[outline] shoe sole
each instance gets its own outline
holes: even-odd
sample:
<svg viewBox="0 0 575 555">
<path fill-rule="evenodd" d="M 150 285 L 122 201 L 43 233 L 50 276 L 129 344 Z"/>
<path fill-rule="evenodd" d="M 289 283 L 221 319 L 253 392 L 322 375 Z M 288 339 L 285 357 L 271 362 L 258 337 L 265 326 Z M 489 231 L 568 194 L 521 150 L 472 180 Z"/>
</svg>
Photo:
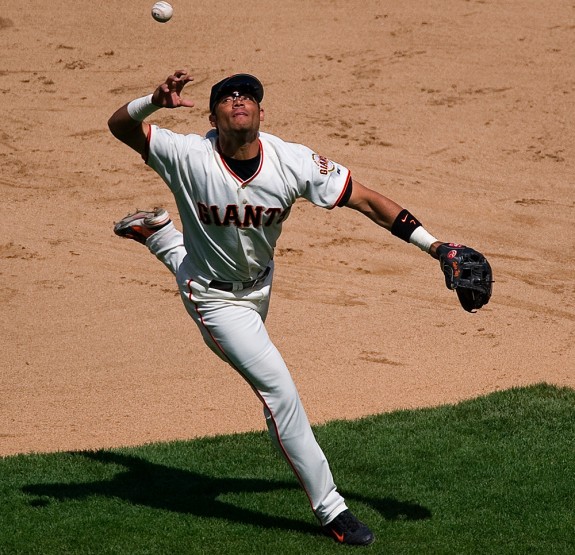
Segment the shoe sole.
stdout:
<svg viewBox="0 0 575 555">
<path fill-rule="evenodd" d="M 141 235 L 137 230 L 132 227 L 134 222 L 141 220 L 144 226 L 150 229 L 163 226 L 170 220 L 169 213 L 162 208 L 157 214 L 150 211 L 138 211 L 125 217 L 114 225 L 114 233 L 120 236 L 124 236 L 132 230 L 132 232 Z"/>
</svg>

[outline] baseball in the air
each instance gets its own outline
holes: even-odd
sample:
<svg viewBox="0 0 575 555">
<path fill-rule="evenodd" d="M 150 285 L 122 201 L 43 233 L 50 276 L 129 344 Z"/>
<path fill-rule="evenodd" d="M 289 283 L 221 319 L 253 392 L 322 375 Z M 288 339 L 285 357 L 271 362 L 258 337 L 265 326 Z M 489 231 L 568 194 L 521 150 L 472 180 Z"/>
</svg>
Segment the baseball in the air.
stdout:
<svg viewBox="0 0 575 555">
<path fill-rule="evenodd" d="M 151 11 L 152 16 L 155 20 L 159 22 L 164 23 L 170 20 L 173 15 L 173 9 L 171 5 L 167 2 L 163 1 L 159 1 L 154 4 Z"/>
</svg>

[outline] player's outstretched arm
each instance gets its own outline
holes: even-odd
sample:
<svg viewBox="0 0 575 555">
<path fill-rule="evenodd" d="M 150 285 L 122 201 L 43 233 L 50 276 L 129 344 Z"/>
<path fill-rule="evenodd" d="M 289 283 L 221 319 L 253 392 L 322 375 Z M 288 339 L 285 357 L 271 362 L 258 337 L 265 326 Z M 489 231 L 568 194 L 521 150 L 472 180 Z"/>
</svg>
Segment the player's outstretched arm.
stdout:
<svg viewBox="0 0 575 555">
<path fill-rule="evenodd" d="M 186 70 L 177 70 L 155 89 L 154 93 L 134 100 L 119 108 L 109 119 L 108 126 L 111 132 L 115 137 L 129 146 L 143 156 L 145 151 L 149 125 L 143 121 L 150 115 L 161 108 L 193 107 L 194 103 L 189 100 L 182 98 L 181 94 L 185 85 L 193 80 Z"/>
<path fill-rule="evenodd" d="M 395 219 L 402 209 L 402 207 L 390 199 L 364 186 L 354 178 L 352 192 L 346 206 L 360 212 L 385 229 L 390 230 Z"/>
<path fill-rule="evenodd" d="M 395 236 L 417 246 L 439 261 L 441 269 L 444 275 L 447 288 L 456 291 L 461 305 L 467 312 L 475 312 L 489 302 L 492 292 L 493 275 L 490 264 L 482 254 L 472 248 L 453 243 L 442 243 L 426 231 L 418 220 L 408 211 L 390 199 L 362 185 L 354 180 L 352 192 L 346 206 L 361 212 L 377 224 L 387 229 Z"/>
<path fill-rule="evenodd" d="M 369 188 L 364 186 L 354 179 L 352 192 L 346 206 L 362 213 L 378 225 L 386 229 L 396 236 L 408 242 L 415 244 L 435 258 L 438 258 L 436 250 L 442 243 L 426 231 L 418 220 L 405 209 L 392 200 Z"/>
</svg>

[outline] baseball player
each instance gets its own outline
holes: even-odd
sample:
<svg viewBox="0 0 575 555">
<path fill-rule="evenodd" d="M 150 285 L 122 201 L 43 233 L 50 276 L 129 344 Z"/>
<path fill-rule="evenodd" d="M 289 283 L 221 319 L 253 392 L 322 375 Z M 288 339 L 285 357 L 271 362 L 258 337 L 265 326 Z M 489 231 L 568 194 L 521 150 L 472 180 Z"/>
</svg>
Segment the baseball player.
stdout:
<svg viewBox="0 0 575 555">
<path fill-rule="evenodd" d="M 198 327 L 206 344 L 245 379 L 263 404 L 264 414 L 271 438 L 292 469 L 307 495 L 313 511 L 325 532 L 339 542 L 351 545 L 369 545 L 375 540 L 372 531 L 351 513 L 336 486 L 327 460 L 316 440 L 288 368 L 268 335 L 264 324 L 269 306 L 274 269 L 273 254 L 276 243 L 294 202 L 301 196 L 322 208 L 348 207 L 360 212 L 393 234 L 438 258 L 437 250 L 444 245 L 429 233 L 411 213 L 391 200 L 353 180 L 349 169 L 298 144 L 288 143 L 259 129 L 265 113 L 261 105 L 265 89 L 253 75 L 239 74 L 224 78 L 212 87 L 209 102 L 211 131 L 205 136 L 176 133 L 145 122 L 146 118 L 161 108 L 193 107 L 194 103 L 182 96 L 182 89 L 194 79 L 184 70 L 177 70 L 148 96 L 133 100 L 117 110 L 107 123 L 112 134 L 140 154 L 146 163 L 158 173 L 173 193 L 183 226 L 182 233 L 175 228 L 166 210 L 141 211 L 127 216 L 115 224 L 114 233 L 143 243 L 175 276 L 184 306 Z"/>
</svg>

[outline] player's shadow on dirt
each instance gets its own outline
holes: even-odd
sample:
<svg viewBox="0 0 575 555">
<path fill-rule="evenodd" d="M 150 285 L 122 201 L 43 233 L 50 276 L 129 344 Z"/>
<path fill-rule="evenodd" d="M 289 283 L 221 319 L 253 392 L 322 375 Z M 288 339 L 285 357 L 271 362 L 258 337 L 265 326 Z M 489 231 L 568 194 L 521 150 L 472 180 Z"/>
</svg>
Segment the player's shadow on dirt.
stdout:
<svg viewBox="0 0 575 555">
<path fill-rule="evenodd" d="M 318 526 L 296 520 L 255 511 L 219 500 L 220 496 L 227 494 L 267 492 L 281 490 L 302 489 L 296 482 L 243 478 L 220 478 L 154 463 L 142 458 L 108 451 L 86 452 L 73 452 L 76 456 L 88 458 L 101 463 L 119 465 L 125 468 L 110 479 L 84 483 L 29 484 L 23 487 L 22 492 L 38 497 L 29 503 L 36 507 L 46 506 L 52 501 L 81 500 L 95 495 L 124 500 L 131 504 L 206 517 L 215 518 L 267 528 L 295 530 L 305 533 L 318 534 Z M 343 492 L 345 498 L 359 501 L 371 506 L 389 520 L 417 520 L 431 518 L 430 510 L 416 504 L 401 502 L 390 498 L 378 499 Z"/>
</svg>

